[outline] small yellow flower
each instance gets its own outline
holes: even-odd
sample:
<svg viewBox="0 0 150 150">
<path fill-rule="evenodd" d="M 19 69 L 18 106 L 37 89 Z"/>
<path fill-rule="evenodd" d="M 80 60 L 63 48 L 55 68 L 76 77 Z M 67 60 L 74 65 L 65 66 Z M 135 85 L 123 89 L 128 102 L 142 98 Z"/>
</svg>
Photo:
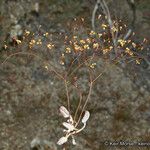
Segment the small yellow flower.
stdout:
<svg viewBox="0 0 150 150">
<path fill-rule="evenodd" d="M 65 64 L 64 61 L 60 60 L 60 64 L 63 65 Z"/>
<path fill-rule="evenodd" d="M 113 48 L 113 46 L 110 46 L 109 49 L 112 50 Z"/>
<path fill-rule="evenodd" d="M 132 41 L 130 40 L 126 41 L 129 43 Z"/>
<path fill-rule="evenodd" d="M 104 31 L 107 27 L 107 25 L 106 24 L 102 24 L 101 26 L 103 29 Z"/>
<path fill-rule="evenodd" d="M 136 60 L 136 64 L 140 64 L 140 61 L 138 60 Z"/>
<path fill-rule="evenodd" d="M 84 23 L 84 18 L 82 18 L 81 19 Z"/>
<path fill-rule="evenodd" d="M 106 48 L 104 49 L 103 50 L 103 54 L 105 54 L 109 52 L 109 50 L 110 49 Z"/>
<path fill-rule="evenodd" d="M 128 48 L 126 48 L 125 51 L 127 53 L 131 56 L 133 55 L 133 52 Z"/>
<path fill-rule="evenodd" d="M 33 46 L 36 42 L 36 41 L 32 39 L 29 43 L 29 47 L 32 48 Z"/>
<path fill-rule="evenodd" d="M 49 33 L 47 32 L 42 35 L 46 37 L 47 37 Z"/>
<path fill-rule="evenodd" d="M 94 48 L 98 49 L 99 48 L 99 44 L 98 43 L 94 43 L 93 45 L 93 49 Z"/>
<path fill-rule="evenodd" d="M 85 40 L 80 40 L 81 45 L 82 44 L 85 44 L 86 43 Z"/>
<path fill-rule="evenodd" d="M 73 36 L 73 39 L 77 39 L 77 36 Z"/>
<path fill-rule="evenodd" d="M 31 42 L 31 44 L 35 44 L 36 41 L 35 40 L 31 40 L 30 44 Z"/>
<path fill-rule="evenodd" d="M 123 27 L 121 26 L 119 28 L 121 31 Z"/>
<path fill-rule="evenodd" d="M 141 47 L 140 50 L 143 50 L 145 48 Z"/>
<path fill-rule="evenodd" d="M 87 37 L 86 42 L 90 44 L 91 42 L 92 41 L 88 38 Z"/>
<path fill-rule="evenodd" d="M 16 39 L 17 44 L 21 44 L 21 40 Z"/>
<path fill-rule="evenodd" d="M 5 43 L 4 48 L 4 49 L 8 49 L 6 48 L 8 47 Z"/>
<path fill-rule="evenodd" d="M 43 67 L 47 70 L 48 70 L 48 66 L 46 65 Z"/>
<path fill-rule="evenodd" d="M 143 42 L 147 42 L 147 40 L 148 39 L 144 38 Z"/>
<path fill-rule="evenodd" d="M 65 50 L 66 53 L 71 53 L 71 48 L 67 47 Z"/>
<path fill-rule="evenodd" d="M 92 30 L 89 34 L 91 35 L 95 35 L 96 33 L 96 32 Z"/>
<path fill-rule="evenodd" d="M 132 42 L 132 46 L 135 48 L 136 48 L 136 44 Z"/>
<path fill-rule="evenodd" d="M 122 47 L 126 44 L 126 41 L 122 39 L 119 39 L 118 42 L 118 44 L 119 42 Z"/>
<path fill-rule="evenodd" d="M 98 35 L 99 39 L 102 35 L 100 32 Z"/>
<path fill-rule="evenodd" d="M 112 30 L 113 32 L 117 32 L 119 30 L 114 26 L 113 25 Z"/>
<path fill-rule="evenodd" d="M 41 45 L 42 43 L 41 39 L 37 39 L 39 40 L 35 43 L 38 45 Z"/>
<path fill-rule="evenodd" d="M 74 47 L 75 51 L 82 51 L 83 50 L 78 44 L 74 43 Z"/>
<path fill-rule="evenodd" d="M 30 33 L 30 31 L 26 30 L 25 29 L 25 34 L 27 37 Z"/>
<path fill-rule="evenodd" d="M 53 44 L 49 43 L 48 45 L 47 43 L 47 48 L 50 49 L 51 49 L 55 46 Z"/>
<path fill-rule="evenodd" d="M 70 39 L 69 43 L 72 44 L 73 43 Z"/>
<path fill-rule="evenodd" d="M 97 63 L 92 63 L 89 67 L 93 69 L 95 68 L 96 64 Z"/>
<path fill-rule="evenodd" d="M 89 44 L 88 46 L 87 44 L 82 47 L 85 49 L 89 49 Z"/>
</svg>

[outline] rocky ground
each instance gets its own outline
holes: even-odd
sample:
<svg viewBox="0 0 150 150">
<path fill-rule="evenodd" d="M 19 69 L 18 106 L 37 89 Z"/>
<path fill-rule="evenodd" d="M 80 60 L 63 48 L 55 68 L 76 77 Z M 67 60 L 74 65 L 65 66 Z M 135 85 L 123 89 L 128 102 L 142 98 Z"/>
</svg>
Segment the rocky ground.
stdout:
<svg viewBox="0 0 150 150">
<path fill-rule="evenodd" d="M 6 63 L 0 66 L 0 150 L 58 150 L 63 148 L 56 144 L 58 139 L 63 135 L 61 123 L 63 119 L 59 113 L 59 107 L 66 104 L 66 98 L 64 95 L 64 84 L 56 78 L 53 74 L 49 74 L 43 65 L 43 61 L 31 56 L 17 55 L 7 60 Z M 91 98 L 88 104 L 88 110 L 92 113 L 85 130 L 75 137 L 77 144 L 75 147 L 70 144 L 66 145 L 64 149 L 83 150 L 121 150 L 128 149 L 135 150 L 140 149 L 145 150 L 150 148 L 146 146 L 131 146 L 127 147 L 123 146 L 109 146 L 104 142 L 109 141 L 150 142 L 150 75 L 149 66 L 146 62 L 140 65 L 133 65 L 119 66 L 106 63 L 102 58 L 98 62 L 98 71 L 106 70 L 103 75 L 96 83 L 92 92 Z M 53 39 L 54 43 L 58 45 L 57 50 L 63 49 L 63 42 L 58 33 L 72 32 L 74 25 L 72 21 L 74 17 L 87 17 L 86 28 L 90 28 L 90 17 L 94 4 L 90 1 L 65 1 L 27 0 L 0 0 L 0 62 L 2 63 L 6 57 L 15 52 L 22 51 L 27 52 L 26 40 L 19 46 L 13 47 L 12 37 L 16 36 L 21 38 L 22 34 L 25 29 L 32 31 L 39 37 L 39 32 L 45 33 L 46 32 L 53 34 L 53 37 L 49 36 L 44 42 L 46 44 Z M 137 41 L 145 37 L 149 40 L 150 25 L 149 20 L 150 16 L 149 7 L 149 0 L 139 1 L 137 5 L 137 18 L 136 25 Z M 122 0 L 120 6 L 122 11 L 119 11 L 119 15 L 128 19 L 128 5 Z M 44 50 L 44 47 L 40 46 L 33 49 L 45 57 L 46 61 L 49 62 L 47 54 Z M 78 99 L 72 94 L 72 108 L 76 104 Z M 3 46 L 6 44 L 12 48 L 4 50 Z"/>
</svg>

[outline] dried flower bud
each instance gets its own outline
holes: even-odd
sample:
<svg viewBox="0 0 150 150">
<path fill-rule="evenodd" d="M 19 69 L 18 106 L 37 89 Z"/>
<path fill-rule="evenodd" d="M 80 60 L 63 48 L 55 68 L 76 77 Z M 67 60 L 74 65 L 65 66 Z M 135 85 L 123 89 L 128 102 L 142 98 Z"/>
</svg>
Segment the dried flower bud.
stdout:
<svg viewBox="0 0 150 150">
<path fill-rule="evenodd" d="M 67 142 L 68 141 L 68 137 L 62 137 L 58 140 L 57 144 L 60 145 L 61 145 Z"/>
<path fill-rule="evenodd" d="M 76 142 L 73 136 L 72 137 L 72 144 L 75 145 L 76 145 Z"/>
<path fill-rule="evenodd" d="M 66 122 L 63 122 L 63 126 L 67 128 L 69 132 L 74 130 L 75 129 L 74 125 L 71 124 Z"/>
<path fill-rule="evenodd" d="M 89 111 L 85 111 L 85 113 L 82 119 L 82 123 L 84 123 L 85 124 L 89 118 L 90 116 L 90 115 Z"/>
<path fill-rule="evenodd" d="M 59 109 L 61 114 L 62 114 L 64 118 L 66 118 L 70 117 L 70 114 L 68 110 L 63 106 L 61 106 L 60 109 Z"/>
</svg>

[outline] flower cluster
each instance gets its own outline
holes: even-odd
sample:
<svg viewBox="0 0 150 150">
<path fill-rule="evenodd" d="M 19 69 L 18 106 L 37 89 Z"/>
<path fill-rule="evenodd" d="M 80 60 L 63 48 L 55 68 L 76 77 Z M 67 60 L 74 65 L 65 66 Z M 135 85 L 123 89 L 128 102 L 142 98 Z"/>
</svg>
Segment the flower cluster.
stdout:
<svg viewBox="0 0 150 150">
<path fill-rule="evenodd" d="M 65 134 L 66 135 L 62 137 L 58 140 L 57 144 L 60 145 L 62 145 L 67 142 L 69 137 L 73 138 L 72 139 L 72 144 L 75 145 L 76 145 L 76 142 L 73 135 L 78 133 L 82 131 L 86 126 L 86 123 L 90 116 L 90 115 L 89 111 L 85 111 L 85 113 L 81 121 L 83 125 L 82 127 L 78 129 L 77 126 L 78 125 L 73 118 L 67 109 L 63 106 L 61 106 L 59 110 L 63 117 L 67 119 L 67 122 L 63 122 L 63 125 L 66 129 L 63 130 Z"/>
</svg>

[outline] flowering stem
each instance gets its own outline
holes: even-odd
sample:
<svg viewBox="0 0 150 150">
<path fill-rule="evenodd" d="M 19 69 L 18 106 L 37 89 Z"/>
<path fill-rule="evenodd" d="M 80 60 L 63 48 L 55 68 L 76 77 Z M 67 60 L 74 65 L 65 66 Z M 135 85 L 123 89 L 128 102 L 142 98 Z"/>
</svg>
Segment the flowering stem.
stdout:
<svg viewBox="0 0 150 150">
<path fill-rule="evenodd" d="M 82 110 L 80 114 L 79 118 L 75 126 L 76 127 L 79 123 L 81 119 L 83 112 L 86 106 L 88 101 L 89 101 L 91 95 L 93 84 L 93 82 L 90 82 L 90 87 L 88 95 L 86 100 L 82 108 Z"/>
<path fill-rule="evenodd" d="M 74 116 L 74 120 L 76 120 L 76 117 L 78 112 L 81 105 L 82 98 L 82 94 L 80 92 L 80 97 L 78 105 Z"/>
<path fill-rule="evenodd" d="M 23 55 L 28 55 L 33 56 L 43 61 L 43 58 L 37 55 L 30 52 L 17 52 L 15 53 L 10 55 L 0 64 L 3 65 L 6 63 L 8 59 L 16 55 L 22 54 Z M 56 77 L 60 77 L 59 78 L 64 80 L 64 77 L 54 69 L 49 70 L 52 71 L 58 76 Z M 53 67 L 54 68 L 55 68 L 52 64 L 46 63 L 44 64 L 49 65 Z"/>
<path fill-rule="evenodd" d="M 67 99 L 67 107 L 70 114 L 70 100 L 69 96 L 68 85 L 66 84 L 68 84 L 66 79 L 64 80 L 65 84 L 65 87 Z"/>
</svg>

